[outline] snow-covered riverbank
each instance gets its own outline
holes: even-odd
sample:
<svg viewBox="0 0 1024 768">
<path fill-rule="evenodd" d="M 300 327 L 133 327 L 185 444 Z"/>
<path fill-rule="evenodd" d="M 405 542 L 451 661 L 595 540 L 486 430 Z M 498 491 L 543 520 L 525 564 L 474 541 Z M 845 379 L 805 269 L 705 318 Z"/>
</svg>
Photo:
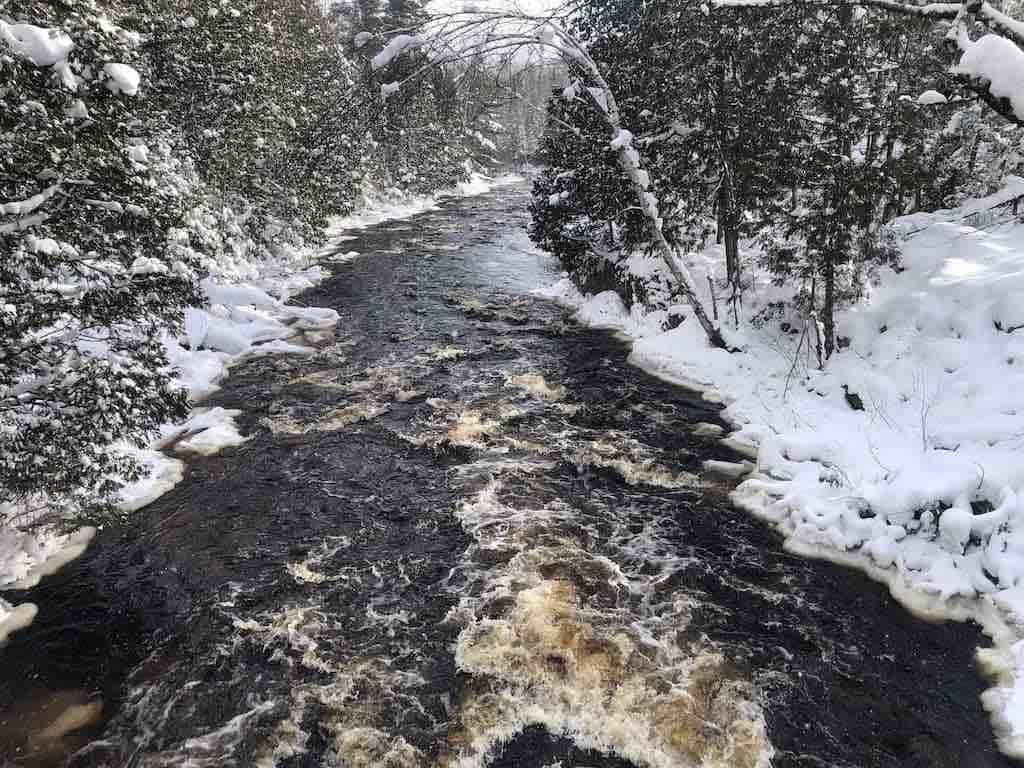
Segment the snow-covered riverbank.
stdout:
<svg viewBox="0 0 1024 768">
<path fill-rule="evenodd" d="M 166 334 L 162 342 L 180 385 L 197 406 L 185 423 L 165 425 L 148 449 L 123 446 L 148 469 L 147 476 L 122 488 L 119 508 L 126 513 L 138 510 L 172 489 L 184 476 L 184 462 L 177 456 L 208 455 L 245 441 L 233 421 L 238 412 L 201 406 L 201 401 L 215 391 L 234 363 L 257 354 L 307 354 L 314 350 L 301 342 L 329 329 L 340 320 L 334 309 L 290 305 L 289 299 L 331 275 L 315 262 L 320 256 L 318 250 L 294 250 L 271 262 L 235 258 L 210 265 L 212 274 L 202 284 L 209 306 L 189 309 L 182 337 Z M 96 530 L 87 527 L 68 534 L 45 528 L 0 526 L 0 591 L 30 588 L 86 550 Z M 328 235 L 335 236 L 345 229 L 362 228 L 393 219 L 404 219 L 436 207 L 443 197 L 480 195 L 498 185 L 522 179 L 513 175 L 492 179 L 475 173 L 466 183 L 431 196 L 411 196 L 393 190 L 368 194 L 365 207 L 350 216 L 331 222 Z M 12 632 L 30 625 L 38 609 L 30 603 L 14 606 L 0 597 L 0 644 Z M 48 509 L 17 510 L 19 521 L 28 522 Z M 0 520 L 11 520 L 17 511 L 0 509 Z"/>
<path fill-rule="evenodd" d="M 735 502 L 778 527 L 792 551 L 860 568 L 885 584 L 911 611 L 930 618 L 976 619 L 994 639 L 995 649 L 979 651 L 978 662 L 994 683 L 983 699 L 1005 753 L 1024 757 L 1024 490 L 1024 231 L 1024 225 L 993 214 L 994 207 L 1024 194 L 1024 180 L 1011 179 L 1004 191 L 954 210 L 903 217 L 893 225 L 901 240 L 902 271 L 887 273 L 865 300 L 842 313 L 837 324 L 844 347 L 820 371 L 802 318 L 771 315 L 773 305 L 792 296 L 792 286 L 776 286 L 756 268 L 757 251 L 744 253 L 744 269 L 755 281 L 745 295 L 740 327 L 724 322 L 730 343 L 741 350 L 733 354 L 709 348 L 696 322 L 662 332 L 667 311 L 628 310 L 613 291 L 583 297 L 567 278 L 541 293 L 576 309 L 582 322 L 618 329 L 633 341 L 631 361 L 650 372 L 703 392 L 706 399 L 722 402 L 735 431 L 726 442 L 756 460 L 756 466 L 734 493 Z M 724 256 L 717 247 L 687 258 L 698 287 L 724 276 Z M 627 261 L 630 272 L 642 277 L 660 269 L 655 259 L 636 254 Z M 681 305 L 670 312 L 686 315 Z"/>
</svg>

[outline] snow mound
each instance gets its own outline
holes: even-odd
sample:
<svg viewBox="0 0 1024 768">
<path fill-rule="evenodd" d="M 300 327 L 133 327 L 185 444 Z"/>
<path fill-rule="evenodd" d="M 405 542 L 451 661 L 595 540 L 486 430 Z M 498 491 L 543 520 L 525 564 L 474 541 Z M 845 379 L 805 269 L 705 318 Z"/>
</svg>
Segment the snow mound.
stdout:
<svg viewBox="0 0 1024 768">
<path fill-rule="evenodd" d="M 123 512 L 134 512 L 148 505 L 175 487 L 184 478 L 184 465 L 181 461 L 166 456 L 157 450 L 151 449 L 140 449 L 124 445 L 121 450 L 135 458 L 143 467 L 142 477 L 136 481 L 126 484 L 120 491 L 119 510 Z"/>
<path fill-rule="evenodd" d="M 934 90 L 927 90 L 919 95 L 916 101 L 917 105 L 928 106 L 948 103 L 947 97 L 939 92 Z"/>
<path fill-rule="evenodd" d="M 239 446 L 248 440 L 241 435 L 234 419 L 242 413 L 238 410 L 214 407 L 197 409 L 184 423 L 166 431 L 161 447 L 173 443 L 175 452 L 195 454 L 206 456 L 214 455 L 224 448 Z"/>
<path fill-rule="evenodd" d="M 43 578 L 54 573 L 66 564 L 80 556 L 87 548 L 96 531 L 93 527 L 84 527 L 70 534 L 62 534 L 50 529 L 40 529 L 21 531 L 3 526 L 0 532 L 0 590 L 21 590 L 33 587 Z M 37 606 L 31 603 L 14 605 L 0 598 L 0 647 L 12 633 L 29 626 L 37 614 Z"/>
<path fill-rule="evenodd" d="M 965 50 L 960 61 L 953 71 L 979 81 L 989 82 L 989 92 L 994 96 L 1007 99 L 1017 117 L 1024 117 L 1024 52 L 1011 40 L 996 34 L 986 34 L 976 41 L 962 40 L 961 47 Z"/>
</svg>

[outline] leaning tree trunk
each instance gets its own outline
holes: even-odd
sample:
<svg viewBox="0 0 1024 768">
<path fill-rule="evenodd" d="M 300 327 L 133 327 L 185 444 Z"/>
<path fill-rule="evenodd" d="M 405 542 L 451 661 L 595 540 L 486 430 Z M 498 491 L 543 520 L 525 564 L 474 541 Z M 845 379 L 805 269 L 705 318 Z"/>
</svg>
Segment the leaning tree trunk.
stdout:
<svg viewBox="0 0 1024 768">
<path fill-rule="evenodd" d="M 637 153 L 630 146 L 631 154 L 622 149 L 617 153 L 620 166 L 633 185 L 646 220 L 648 232 L 654 243 L 662 259 L 672 274 L 712 346 L 726 350 L 727 345 L 719 330 L 710 319 L 695 291 L 693 283 L 683 266 L 678 263 L 673 249 L 664 236 L 657 200 L 653 194 L 649 193 L 645 182 L 647 173 L 640 166 Z M 619 137 L 621 129 L 617 129 L 615 135 Z"/>
<path fill-rule="evenodd" d="M 616 153 L 618 163 L 632 187 L 645 220 L 648 233 L 660 256 L 674 278 L 711 345 L 722 350 L 728 348 L 719 328 L 712 322 L 695 291 L 695 285 L 688 271 L 676 258 L 674 250 L 664 235 L 657 197 L 649 191 L 650 181 L 648 172 L 642 168 L 639 154 L 632 144 L 632 133 L 622 128 L 620 114 L 613 94 L 593 60 L 588 58 L 583 62 L 578 55 L 575 60 L 585 64 L 588 73 L 596 85 L 596 89 L 587 89 L 592 101 L 611 132 L 613 149 Z"/>
<path fill-rule="evenodd" d="M 669 270 L 712 346 L 723 349 L 727 346 L 719 328 L 711 321 L 696 293 L 695 283 L 684 265 L 677 260 L 674 250 L 665 238 L 656 195 L 650 192 L 650 176 L 642 167 L 639 154 L 632 144 L 633 134 L 622 128 L 620 114 L 613 94 L 596 63 L 583 44 L 552 20 L 546 20 L 527 32 L 517 29 L 502 32 L 498 26 L 502 22 L 537 21 L 517 11 L 507 13 L 484 13 L 481 21 L 454 24 L 452 31 L 442 31 L 433 38 L 435 46 L 440 40 L 446 53 L 428 62 L 397 84 L 416 80 L 431 69 L 448 60 L 449 52 L 457 47 L 465 53 L 468 49 L 483 54 L 521 50 L 525 46 L 540 46 L 554 51 L 569 65 L 577 65 L 593 85 L 585 89 L 611 134 L 611 147 L 616 153 L 618 163 L 635 193 L 651 241 Z M 469 47 L 453 46 L 452 41 L 483 31 L 478 43 L 471 43 Z M 413 45 L 406 47 L 421 47 L 424 43 L 421 35 Z M 382 84 L 382 94 L 385 98 L 394 90 L 385 90 Z M 375 69 L 386 65 L 389 59 L 383 63 L 374 63 Z"/>
</svg>

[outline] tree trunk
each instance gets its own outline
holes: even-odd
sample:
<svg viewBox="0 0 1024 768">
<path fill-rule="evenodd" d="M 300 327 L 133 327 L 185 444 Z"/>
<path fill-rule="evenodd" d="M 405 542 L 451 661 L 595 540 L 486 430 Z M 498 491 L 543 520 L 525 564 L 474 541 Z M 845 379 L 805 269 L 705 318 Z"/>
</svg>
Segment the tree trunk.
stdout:
<svg viewBox="0 0 1024 768">
<path fill-rule="evenodd" d="M 835 262 L 834 255 L 830 250 L 825 252 L 822 266 L 825 294 L 824 298 L 823 315 L 825 358 L 830 358 L 834 352 L 835 344 L 835 322 L 834 318 L 835 302 Z"/>
<path fill-rule="evenodd" d="M 639 154 L 632 146 L 631 138 L 625 140 L 618 107 L 613 93 L 593 60 L 588 57 L 583 59 L 582 48 L 578 48 L 581 54 L 575 60 L 586 67 L 597 88 L 587 90 L 591 101 L 609 128 L 613 142 L 617 142 L 615 149 L 618 163 L 632 187 L 645 221 L 650 238 L 659 254 L 672 275 L 711 345 L 721 349 L 729 349 L 720 330 L 710 319 L 696 292 L 694 283 L 685 267 L 677 261 L 675 252 L 664 236 L 657 198 L 649 190 L 650 182 L 649 175 L 641 166 Z M 604 104 L 593 91 L 598 90 L 604 98 Z"/>
<path fill-rule="evenodd" d="M 726 171 L 720 190 L 718 199 L 719 243 L 724 240 L 726 257 L 727 279 L 734 296 L 739 287 L 740 273 L 738 241 L 739 243 L 738 220 L 730 173 Z"/>
<path fill-rule="evenodd" d="M 815 350 L 819 369 L 823 368 L 822 342 L 816 306 L 817 278 L 813 276 L 811 282 L 810 303 L 809 316 L 814 325 L 815 333 Z"/>
<path fill-rule="evenodd" d="M 739 326 L 739 309 L 741 290 L 740 280 L 739 245 L 739 235 L 738 228 L 735 222 L 728 222 L 725 232 L 725 246 L 728 280 L 730 291 L 729 301 L 732 308 L 734 322 L 737 330 Z"/>
<path fill-rule="evenodd" d="M 724 233 L 726 260 L 728 280 L 729 283 L 735 291 L 739 291 L 740 279 L 739 244 L 739 235 L 738 228 L 734 222 L 727 222 Z"/>
<path fill-rule="evenodd" d="M 973 140 L 969 157 L 967 176 L 969 177 L 973 176 L 977 161 L 977 157 L 981 139 L 980 128 L 975 135 Z"/>
</svg>

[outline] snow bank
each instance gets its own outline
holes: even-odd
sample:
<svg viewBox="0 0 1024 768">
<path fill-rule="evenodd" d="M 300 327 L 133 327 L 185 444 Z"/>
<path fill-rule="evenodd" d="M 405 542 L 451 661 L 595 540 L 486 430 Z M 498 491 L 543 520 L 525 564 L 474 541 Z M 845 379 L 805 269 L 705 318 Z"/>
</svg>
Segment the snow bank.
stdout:
<svg viewBox="0 0 1024 768">
<path fill-rule="evenodd" d="M 134 512 L 148 505 L 175 487 L 184 478 L 184 463 L 178 460 L 167 456 L 155 448 L 140 449 L 129 446 L 123 446 L 118 449 L 129 454 L 143 467 L 143 477 L 122 487 L 117 509 L 126 513 Z"/>
<path fill-rule="evenodd" d="M 724 416 L 737 428 L 726 442 L 757 461 L 753 472 L 736 488 L 734 501 L 782 530 L 790 550 L 860 568 L 885 584 L 913 612 L 933 618 L 976 619 L 994 639 L 997 648 L 979 653 L 995 684 L 984 699 L 1004 752 L 1024 758 L 1024 645 L 1024 561 L 1024 369 L 1024 224 L 1010 223 L 978 229 L 968 225 L 974 215 L 1021 194 L 1021 179 L 1011 179 L 1006 190 L 956 210 L 910 216 L 893 223 L 902 236 L 903 272 L 887 271 L 867 299 L 837 316 L 839 335 L 850 341 L 820 372 L 806 341 L 801 347 L 802 318 L 725 329 L 738 354 L 709 348 L 699 326 L 690 319 L 666 333 L 661 330 L 665 312 L 628 311 L 613 292 L 584 298 L 567 279 L 538 293 L 576 308 L 581 321 L 618 329 L 633 339 L 631 361 L 658 376 L 703 391 L 706 399 L 725 404 Z M 742 254 L 756 285 L 745 295 L 747 317 L 790 296 L 754 268 L 756 252 Z M 722 284 L 725 254 L 715 247 L 686 259 L 700 287 L 710 275 Z M 642 275 L 649 268 L 646 256 L 630 257 L 629 270 Z M 670 310 L 687 316 L 685 305 Z"/>
<path fill-rule="evenodd" d="M 104 64 L 104 72 L 107 77 L 106 86 L 114 95 L 123 94 L 127 96 L 133 96 L 137 95 L 140 83 L 140 74 L 132 67 L 124 63 L 112 63 Z"/>
<path fill-rule="evenodd" d="M 95 528 L 85 527 L 73 533 L 41 535 L 33 531 L 22 531 L 3 526 L 0 530 L 0 590 L 26 589 L 36 585 L 42 578 L 55 572 L 84 552 L 95 533 Z M 15 606 L 0 598 L 0 646 L 11 633 L 28 626 L 37 614 L 37 606 L 29 602 Z M 11 510 L 0 510 L 1 514 Z"/>
<path fill-rule="evenodd" d="M 304 330 L 325 329 L 336 323 L 340 316 L 332 309 L 289 306 L 284 301 L 294 290 L 309 287 L 328 274 L 316 268 L 267 275 L 253 282 L 231 284 L 208 279 L 201 284 L 210 305 L 205 309 L 191 308 L 186 316 L 186 333 L 182 339 L 166 333 L 162 341 L 177 383 L 196 403 L 215 391 L 233 363 L 249 355 L 312 352 L 310 348 L 282 341 Z M 170 446 L 179 454 L 208 456 L 245 442 L 233 419 L 241 412 L 219 408 L 199 408 L 181 425 L 165 425 L 150 448 L 140 449 L 124 444 L 113 449 L 132 456 L 143 467 L 143 477 L 124 486 L 119 493 L 118 509 L 126 514 L 141 509 L 175 487 L 184 478 L 184 463 L 161 452 Z M 84 552 L 96 530 L 87 527 L 67 536 L 48 526 L 24 530 L 0 527 L 0 589 L 26 589 Z M 0 599 L 0 644 L 10 632 L 29 625 L 37 612 L 33 604 L 14 606 Z M 38 500 L 38 510 L 0 510 L 0 519 L 30 522 L 51 511 L 48 501 Z"/>
<path fill-rule="evenodd" d="M 74 46 L 73 41 L 63 32 L 57 29 L 42 28 L 27 23 L 17 24 L 10 24 L 0 19 L 0 38 L 14 53 L 27 59 L 38 67 L 54 66 L 65 60 Z"/>
</svg>

